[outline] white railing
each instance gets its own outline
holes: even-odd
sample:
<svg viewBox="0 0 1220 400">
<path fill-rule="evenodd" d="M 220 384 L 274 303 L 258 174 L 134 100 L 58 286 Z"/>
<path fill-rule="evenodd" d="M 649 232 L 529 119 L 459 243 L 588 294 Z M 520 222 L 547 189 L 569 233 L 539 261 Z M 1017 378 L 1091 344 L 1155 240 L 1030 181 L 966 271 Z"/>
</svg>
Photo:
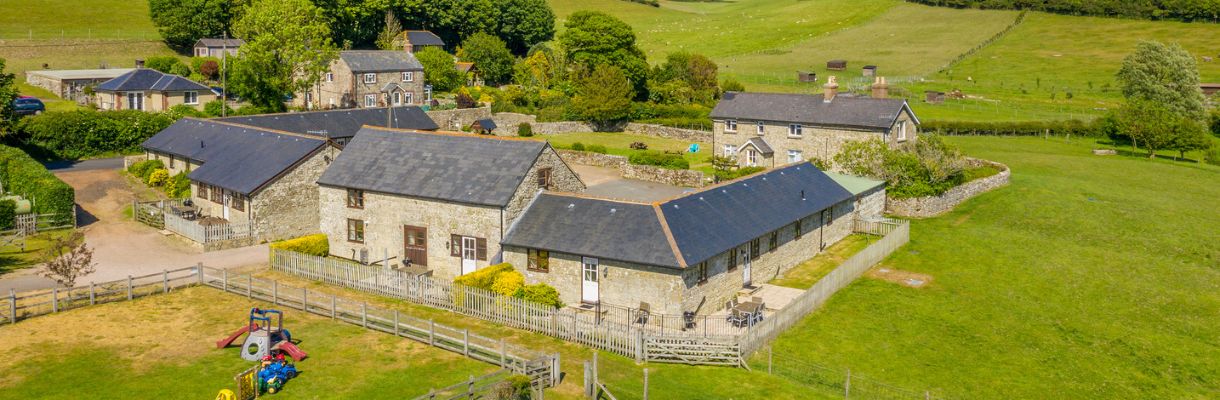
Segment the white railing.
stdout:
<svg viewBox="0 0 1220 400">
<path fill-rule="evenodd" d="M 203 225 L 198 221 L 185 219 L 171 212 L 164 212 L 164 225 L 165 229 L 185 237 L 195 242 L 203 244 L 221 241 L 257 237 L 256 231 L 253 221 L 222 223 L 210 225 Z"/>
</svg>

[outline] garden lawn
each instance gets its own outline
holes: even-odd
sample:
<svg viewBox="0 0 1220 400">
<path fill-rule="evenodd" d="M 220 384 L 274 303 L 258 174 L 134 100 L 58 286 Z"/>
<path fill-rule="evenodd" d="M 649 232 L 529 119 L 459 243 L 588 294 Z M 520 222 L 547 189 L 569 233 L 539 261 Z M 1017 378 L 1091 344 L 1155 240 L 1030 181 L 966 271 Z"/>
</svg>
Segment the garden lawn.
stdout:
<svg viewBox="0 0 1220 400">
<path fill-rule="evenodd" d="M 48 260 L 44 253 L 47 249 L 51 247 L 54 240 L 71 234 L 74 230 L 64 229 L 40 233 L 26 238 L 24 249 L 17 243 L 0 246 L 0 276 L 14 271 L 39 265 Z"/>
<path fill-rule="evenodd" d="M 0 327 L 0 370 L 0 399 L 48 399 L 213 398 L 220 389 L 235 389 L 233 376 L 254 364 L 239 358 L 240 344 L 217 350 L 213 344 L 247 322 L 250 308 L 268 305 L 209 288 L 196 287 L 165 295 L 156 295 L 129 302 L 111 303 L 32 319 Z M 426 393 L 430 387 L 441 387 L 460 382 L 470 375 L 481 375 L 496 370 L 494 366 L 408 340 L 288 309 L 284 323 L 310 357 L 296 365 L 303 372 L 274 397 L 282 399 L 380 398 L 409 399 Z"/>
<path fill-rule="evenodd" d="M 1093 141 L 1031 138 L 949 137 L 948 142 L 961 146 L 967 155 L 1006 163 L 1012 169 L 1011 184 L 970 200 L 945 216 L 912 222 L 911 242 L 881 264 L 886 268 L 931 275 L 934 279 L 927 287 L 917 289 L 863 277 L 774 342 L 775 352 L 811 362 L 844 368 L 896 386 L 925 389 L 953 398 L 1005 399 L 1014 398 L 1220 398 L 1220 247 L 1216 227 L 1220 225 L 1220 167 L 1125 156 L 1092 156 Z"/>
<path fill-rule="evenodd" d="M 852 234 L 832 245 L 812 258 L 801 263 L 791 269 L 782 276 L 767 283 L 771 284 L 799 289 L 808 289 L 823 277 L 831 272 L 843 262 L 850 258 L 880 237 L 861 234 Z"/>
<path fill-rule="evenodd" d="M 555 148 L 568 149 L 575 143 L 582 143 L 587 149 L 589 145 L 601 145 L 607 147 L 607 154 L 626 156 L 641 152 L 630 148 L 630 144 L 634 142 L 641 142 L 647 145 L 649 150 L 679 152 L 683 152 L 683 156 L 689 162 L 691 170 L 703 170 L 706 174 L 712 171 L 710 160 L 710 144 L 702 142 L 692 142 L 646 135 L 621 132 L 580 132 L 551 135 L 534 136 L 540 140 L 548 140 Z M 698 143 L 701 150 L 697 153 L 687 153 L 691 144 Z"/>
</svg>

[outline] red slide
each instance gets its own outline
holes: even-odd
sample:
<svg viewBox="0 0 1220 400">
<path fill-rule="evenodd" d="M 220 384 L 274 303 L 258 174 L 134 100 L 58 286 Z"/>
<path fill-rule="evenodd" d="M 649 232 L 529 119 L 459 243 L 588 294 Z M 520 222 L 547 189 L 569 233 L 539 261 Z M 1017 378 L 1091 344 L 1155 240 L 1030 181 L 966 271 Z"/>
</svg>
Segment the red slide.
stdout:
<svg viewBox="0 0 1220 400">
<path fill-rule="evenodd" d="M 287 341 L 283 341 L 275 345 L 278 349 L 286 353 L 296 361 L 300 361 L 308 357 L 307 354 L 292 343 Z"/>
<path fill-rule="evenodd" d="M 244 325 L 239 329 L 237 330 L 229 336 L 221 340 L 216 343 L 217 348 L 222 348 L 226 347 L 242 335 L 248 332 L 249 328 L 249 325 Z"/>
</svg>

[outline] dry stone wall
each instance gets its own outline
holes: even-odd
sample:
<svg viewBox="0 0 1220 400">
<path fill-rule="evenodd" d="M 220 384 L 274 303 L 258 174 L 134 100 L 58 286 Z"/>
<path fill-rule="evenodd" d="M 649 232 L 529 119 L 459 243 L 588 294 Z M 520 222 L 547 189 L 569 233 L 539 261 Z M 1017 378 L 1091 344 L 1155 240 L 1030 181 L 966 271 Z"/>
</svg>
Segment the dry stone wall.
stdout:
<svg viewBox="0 0 1220 400">
<path fill-rule="evenodd" d="M 629 164 L 627 157 L 622 156 L 567 150 L 558 150 L 561 157 L 569 163 L 618 169 L 624 178 L 661 183 L 675 186 L 694 187 L 703 187 L 706 183 L 705 174 L 699 171 L 666 169 L 654 166 Z"/>
<path fill-rule="evenodd" d="M 972 181 L 951 189 L 939 196 L 934 196 L 904 199 L 888 199 L 886 208 L 888 214 L 904 217 L 933 217 L 948 212 L 961 203 L 978 195 L 1007 184 L 1009 180 L 1011 171 L 1005 164 L 979 159 L 967 158 L 968 163 L 972 167 L 990 165 L 1000 169 L 1000 173 L 992 176 Z"/>
<path fill-rule="evenodd" d="M 432 111 L 427 111 L 426 114 L 443 130 L 455 131 L 470 126 L 473 122 L 481 119 L 492 118 L 491 107 L 481 107 L 479 108 L 442 110 Z M 513 134 L 516 134 L 514 129 Z"/>
</svg>

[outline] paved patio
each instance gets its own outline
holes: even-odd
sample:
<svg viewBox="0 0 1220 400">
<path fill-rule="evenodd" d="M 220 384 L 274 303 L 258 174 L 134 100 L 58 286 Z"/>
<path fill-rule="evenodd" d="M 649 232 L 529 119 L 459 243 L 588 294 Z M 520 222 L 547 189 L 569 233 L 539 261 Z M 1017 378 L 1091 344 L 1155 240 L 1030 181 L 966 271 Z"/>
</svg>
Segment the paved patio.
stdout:
<svg viewBox="0 0 1220 400">
<path fill-rule="evenodd" d="M 618 169 L 572 164 L 572 169 L 578 174 L 588 187 L 585 193 L 590 195 L 618 199 L 646 202 L 654 202 L 671 198 L 696 189 L 680 187 L 645 181 L 622 178 Z"/>
</svg>

